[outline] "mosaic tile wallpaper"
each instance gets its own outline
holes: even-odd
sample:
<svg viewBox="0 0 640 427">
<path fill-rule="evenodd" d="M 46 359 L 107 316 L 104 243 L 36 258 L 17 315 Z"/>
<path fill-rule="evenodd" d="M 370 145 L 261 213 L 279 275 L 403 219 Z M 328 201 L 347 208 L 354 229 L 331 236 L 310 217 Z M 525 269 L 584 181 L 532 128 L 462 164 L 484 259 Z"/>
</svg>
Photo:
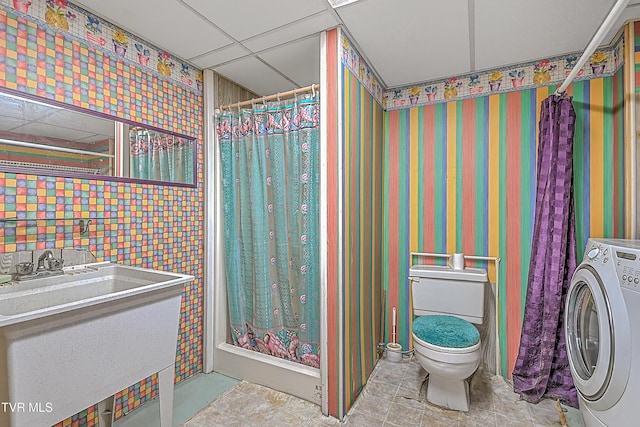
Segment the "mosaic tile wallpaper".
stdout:
<svg viewBox="0 0 640 427">
<path fill-rule="evenodd" d="M 56 425 L 56 427 L 77 427 L 86 426 L 90 427 L 99 425 L 99 415 L 97 411 L 97 407 L 95 405 L 94 407 L 84 410 L 79 413 Z"/>
<path fill-rule="evenodd" d="M 66 38 L 72 38 L 125 62 L 135 64 L 136 68 L 162 76 L 173 82 L 200 92 L 202 91 L 202 72 L 192 67 L 170 54 L 123 30 L 103 19 L 66 0 L 48 0 L 44 1 L 20 0 L 0 0 L 0 4 L 17 14 L 30 20 L 38 21 L 52 30 L 64 32 Z"/>
<path fill-rule="evenodd" d="M 198 83 L 201 72 L 188 69 L 189 79 L 183 80 L 179 70 L 170 66 L 171 76 L 157 68 L 164 55 L 151 53 L 148 64 L 141 64 L 132 50 L 140 42 L 151 51 L 152 47 L 106 22 L 99 21 L 100 35 L 106 40 L 126 38 L 130 43 L 126 56 L 121 56 L 105 43 L 96 43 L 86 38 L 85 23 L 79 24 L 78 20 L 89 19 L 81 10 L 63 0 L 50 1 L 30 0 L 28 9 L 14 8 L 14 1 L 0 0 L 0 87 L 49 99 L 197 138 L 199 142 L 197 188 L 193 188 L 3 172 L 0 167 L 0 218 L 16 218 L 16 221 L 0 221 L 0 252 L 48 248 L 81 247 L 89 249 L 99 261 L 109 261 L 150 268 L 177 271 L 193 275 L 197 278 L 186 286 L 182 302 L 181 319 L 176 351 L 176 381 L 183 380 L 202 370 L 203 260 L 202 236 L 203 224 L 203 163 L 202 144 L 203 132 L 202 89 Z M 157 395 L 157 377 L 152 375 L 116 395 L 116 418 L 120 417 Z M 89 426 L 97 424 L 97 409 L 95 405 L 62 422 L 58 426 Z M 87 233 L 80 233 L 79 219 L 91 220 Z"/>
<path fill-rule="evenodd" d="M 38 96 L 143 124 L 154 125 L 163 129 L 191 136 L 197 136 L 188 132 L 201 125 L 201 115 L 189 106 L 198 105 L 202 93 L 201 89 L 185 85 L 173 79 L 85 41 L 71 34 L 65 33 L 29 15 L 21 13 L 6 5 L 7 0 L 0 0 L 0 58 L 0 85 L 8 89 Z M 37 0 L 32 3 L 33 10 L 38 10 L 37 5 L 45 2 Z"/>
</svg>

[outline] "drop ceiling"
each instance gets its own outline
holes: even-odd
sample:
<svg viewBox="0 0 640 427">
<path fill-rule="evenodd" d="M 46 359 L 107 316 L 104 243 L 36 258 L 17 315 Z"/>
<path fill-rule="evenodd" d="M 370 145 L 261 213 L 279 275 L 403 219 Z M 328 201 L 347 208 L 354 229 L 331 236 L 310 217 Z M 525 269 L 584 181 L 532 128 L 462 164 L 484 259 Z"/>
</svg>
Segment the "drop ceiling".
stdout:
<svg viewBox="0 0 640 427">
<path fill-rule="evenodd" d="M 271 1 L 249 0 L 81 0 L 79 5 L 201 69 L 210 69 L 262 96 L 285 91 L 319 82 L 319 34 L 324 30 L 340 26 L 374 70 L 384 87 L 393 88 L 580 51 L 585 48 L 615 2 L 611 0 L 429 0 L 362 0 L 333 9 L 327 0 L 283 0 Z M 640 0 L 630 0 L 629 5 L 606 36 L 602 44 L 608 44 L 627 20 L 640 18 Z"/>
<path fill-rule="evenodd" d="M 14 140 L 22 135 L 29 135 L 35 137 L 42 137 L 58 139 L 70 142 L 91 143 L 113 139 L 115 135 L 115 126 L 114 121 L 96 116 L 37 102 L 32 100 L 28 100 L 11 95 L 0 93 L 0 140 L 7 138 Z"/>
</svg>

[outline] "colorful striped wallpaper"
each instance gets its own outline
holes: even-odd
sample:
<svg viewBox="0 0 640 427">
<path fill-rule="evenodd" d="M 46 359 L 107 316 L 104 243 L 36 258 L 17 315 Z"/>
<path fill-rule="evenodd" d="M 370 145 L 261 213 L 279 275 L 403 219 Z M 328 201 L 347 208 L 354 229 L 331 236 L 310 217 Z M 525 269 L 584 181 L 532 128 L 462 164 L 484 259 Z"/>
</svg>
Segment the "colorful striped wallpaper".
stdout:
<svg viewBox="0 0 640 427">
<path fill-rule="evenodd" d="M 0 170 L 0 216 L 26 218 L 11 225 L 0 224 L 0 252 L 81 246 L 91 250 L 99 261 L 109 261 L 160 269 L 168 269 L 194 275 L 196 279 L 186 286 L 182 302 L 181 319 L 176 345 L 176 381 L 183 380 L 202 370 L 203 261 L 203 155 L 199 142 L 197 189 L 148 184 L 11 173 Z M 202 94 L 126 59 L 122 59 L 61 31 L 0 5 L 0 87 L 52 99 L 67 104 L 193 136 L 203 141 L 203 107 Z M 132 385 L 116 395 L 116 418 L 124 415 L 157 395 L 157 377 L 153 376 Z M 79 426 L 96 425 L 98 416 L 95 405 L 58 424 Z M 56 218 L 94 218 L 87 234 L 79 235 L 76 221 L 57 221 Z M 46 7 L 44 0 L 32 0 L 41 7 Z"/>
<path fill-rule="evenodd" d="M 382 342 L 381 321 L 383 317 L 381 278 L 382 216 L 379 207 L 382 202 L 382 185 L 383 111 L 381 106 L 345 65 L 342 69 L 343 116 L 342 143 L 343 174 L 340 178 L 343 190 L 342 204 L 343 208 L 343 235 L 342 248 L 344 263 L 342 275 L 345 324 L 351 326 L 346 329 L 344 350 L 345 372 L 345 411 L 349 410 L 350 404 L 361 391 L 377 362 L 377 343 Z"/>
<path fill-rule="evenodd" d="M 380 110 L 378 105 L 368 114 L 373 96 L 340 59 L 336 30 L 327 35 L 328 130 L 327 164 L 328 180 L 328 327 L 336 333 L 337 345 L 329 350 L 329 413 L 340 418 L 348 411 L 368 377 L 376 341 L 387 342 L 391 340 L 391 307 L 398 307 L 398 339 L 404 348 L 410 348 L 411 315 L 408 276 L 409 252 L 438 252 L 501 257 L 499 314 L 501 373 L 509 377 L 517 355 L 525 301 L 534 217 L 538 120 L 542 100 L 554 92 L 556 87 L 542 87 L 391 111 Z M 577 242 L 580 257 L 588 237 L 625 237 L 625 176 L 623 71 L 609 77 L 575 82 L 569 89 L 577 114 L 574 159 Z M 496 281 L 495 267 L 489 266 L 491 281 Z M 382 320 L 382 338 L 375 331 Z M 379 146 L 378 132 L 382 132 L 383 146 Z M 382 301 L 380 312 L 375 301 Z"/>
<path fill-rule="evenodd" d="M 338 30 L 327 32 L 327 122 L 328 136 L 327 140 L 328 256 L 328 328 L 331 333 L 328 363 L 329 414 L 340 419 L 345 415 L 366 383 L 377 362 L 377 343 L 382 341 L 382 322 L 384 306 L 381 284 L 382 216 L 382 184 L 383 108 L 346 66 L 339 64 L 337 57 Z M 338 128 L 338 116 L 344 124 Z"/>
<path fill-rule="evenodd" d="M 638 84 L 640 81 L 640 21 L 636 21 L 629 25 L 631 32 L 631 37 L 633 37 L 633 42 L 634 52 L 632 60 L 633 66 L 634 80 L 636 83 L 634 90 L 636 93 L 640 92 L 640 84 Z"/>
<path fill-rule="evenodd" d="M 517 354 L 526 292 L 531 239 L 534 222 L 537 132 L 541 101 L 555 91 L 554 86 L 387 112 L 384 117 L 384 189 L 383 284 L 388 296 L 388 308 L 398 306 L 398 334 L 403 347 L 408 348 L 411 334 L 410 290 L 408 279 L 409 253 L 413 251 L 446 253 L 463 252 L 470 255 L 497 256 L 501 257 L 499 319 L 503 375 L 510 375 Z M 582 253 L 587 237 L 624 237 L 624 211 L 623 72 L 618 72 L 615 76 L 577 82 L 570 87 L 577 115 L 575 141 L 575 190 L 578 252 Z"/>
<path fill-rule="evenodd" d="M 326 95 L 322 99 L 326 113 L 324 129 L 326 129 L 326 169 L 327 225 L 326 238 L 327 244 L 326 265 L 327 275 L 326 292 L 327 330 L 335 332 L 326 340 L 332 344 L 327 345 L 327 357 L 326 363 L 328 414 L 340 419 L 345 415 L 344 408 L 341 404 L 344 389 L 342 379 L 343 368 L 342 353 L 344 331 L 342 327 L 340 302 L 342 293 L 341 281 L 339 276 L 340 250 L 339 223 L 340 219 L 339 180 L 338 149 L 338 101 L 340 96 L 338 90 L 338 28 L 325 32 L 326 68 L 326 80 L 321 83 L 325 90 Z"/>
</svg>

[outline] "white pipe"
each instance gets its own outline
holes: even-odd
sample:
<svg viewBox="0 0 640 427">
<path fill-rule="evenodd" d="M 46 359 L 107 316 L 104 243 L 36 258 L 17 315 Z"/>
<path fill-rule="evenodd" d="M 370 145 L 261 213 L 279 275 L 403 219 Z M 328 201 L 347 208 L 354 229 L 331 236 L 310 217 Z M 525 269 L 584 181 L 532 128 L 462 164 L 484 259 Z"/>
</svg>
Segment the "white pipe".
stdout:
<svg viewBox="0 0 640 427">
<path fill-rule="evenodd" d="M 244 106 L 249 106 L 255 104 L 259 102 L 263 104 L 267 101 L 275 100 L 279 101 L 287 98 L 294 97 L 298 94 L 300 94 L 308 92 L 312 92 L 315 99 L 316 90 L 320 90 L 320 84 L 313 84 L 302 88 L 298 88 L 285 92 L 256 98 L 249 100 L 227 105 L 221 106 L 218 108 L 221 110 L 225 110 L 237 109 Z"/>
<path fill-rule="evenodd" d="M 475 260 L 482 260 L 489 261 L 493 260 L 495 263 L 496 274 L 495 305 L 495 322 L 496 338 L 495 342 L 496 354 L 496 365 L 495 363 L 496 374 L 501 373 L 501 357 L 500 350 L 499 327 L 499 308 L 498 304 L 499 300 L 499 267 L 501 259 L 498 257 L 470 256 L 465 256 L 466 259 Z"/>
<path fill-rule="evenodd" d="M 412 257 L 416 256 L 423 257 L 445 258 L 451 258 L 451 254 L 431 253 L 425 253 L 411 252 L 410 256 Z"/>
<path fill-rule="evenodd" d="M 568 87 L 580 71 L 587 60 L 594 52 L 600 44 L 615 22 L 627 6 L 629 0 L 618 0 L 613 6 L 583 52 L 573 68 L 560 87 L 556 90 L 556 94 L 561 94 L 565 92 Z"/>
</svg>

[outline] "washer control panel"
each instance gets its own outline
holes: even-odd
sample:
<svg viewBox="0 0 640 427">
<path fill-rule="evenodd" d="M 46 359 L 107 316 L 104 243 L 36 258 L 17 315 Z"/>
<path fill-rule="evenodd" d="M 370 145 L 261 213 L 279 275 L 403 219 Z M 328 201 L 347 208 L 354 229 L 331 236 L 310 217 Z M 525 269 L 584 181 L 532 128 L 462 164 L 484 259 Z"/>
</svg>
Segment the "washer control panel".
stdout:
<svg viewBox="0 0 640 427">
<path fill-rule="evenodd" d="M 615 255 L 614 257 L 616 264 L 616 271 L 620 285 L 624 287 L 633 289 L 640 290 L 640 255 L 638 252 L 624 248 L 611 248 Z"/>
<path fill-rule="evenodd" d="M 624 288 L 640 292 L 640 240 L 608 239 L 590 239 L 588 244 L 585 250 L 582 262 L 591 265 L 595 268 L 603 271 L 607 271 L 606 275 L 602 276 L 604 280 L 612 280 L 610 273 L 614 267 L 619 285 Z"/>
<path fill-rule="evenodd" d="M 640 284 L 640 270 L 630 266 L 623 266 L 622 275 L 623 276 L 619 277 L 621 284 L 632 284 L 632 283 L 636 285 Z"/>
</svg>

